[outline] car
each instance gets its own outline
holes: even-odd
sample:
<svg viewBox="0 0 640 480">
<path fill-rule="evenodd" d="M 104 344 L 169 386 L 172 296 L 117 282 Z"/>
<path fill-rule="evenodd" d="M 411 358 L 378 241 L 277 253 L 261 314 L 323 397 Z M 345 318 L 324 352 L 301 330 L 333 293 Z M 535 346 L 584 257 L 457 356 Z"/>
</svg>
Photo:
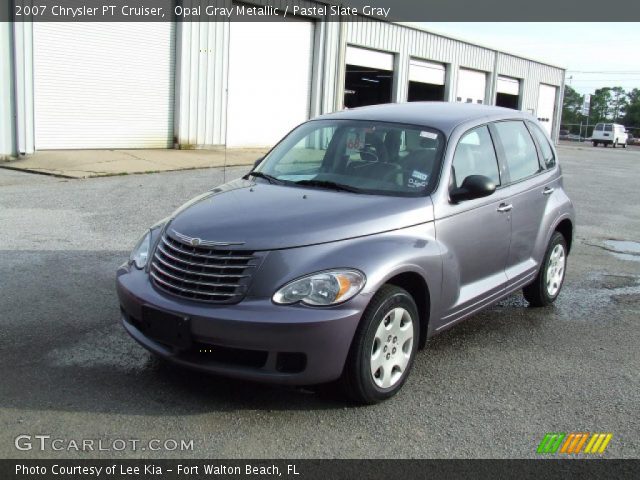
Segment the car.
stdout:
<svg viewBox="0 0 640 480">
<path fill-rule="evenodd" d="M 520 289 L 532 307 L 552 305 L 562 289 L 573 236 L 575 211 L 566 193 L 556 150 L 537 120 L 527 113 L 498 107 L 437 102 L 416 102 L 357 108 L 321 116 L 297 126 L 244 176 L 197 196 L 142 235 L 129 258 L 117 271 L 117 287 L 124 329 L 142 346 L 172 363 L 206 372 L 250 380 L 293 385 L 339 384 L 351 400 L 365 405 L 382 401 L 397 393 L 406 381 L 418 350 L 424 348 L 429 337 L 444 331 Z"/>
<path fill-rule="evenodd" d="M 593 146 L 596 147 L 601 144 L 605 146 L 612 145 L 615 149 L 619 144 L 626 148 L 627 142 L 627 134 L 624 126 L 619 124 L 609 123 L 598 123 L 594 128 L 593 133 L 591 138 Z"/>
<path fill-rule="evenodd" d="M 640 138 L 635 137 L 634 135 L 629 133 L 628 136 L 627 141 L 627 145 L 640 145 Z"/>
<path fill-rule="evenodd" d="M 569 131 L 569 130 L 562 129 L 560 130 L 559 131 L 559 139 L 561 140 L 565 140 L 569 139 L 570 132 Z"/>
</svg>

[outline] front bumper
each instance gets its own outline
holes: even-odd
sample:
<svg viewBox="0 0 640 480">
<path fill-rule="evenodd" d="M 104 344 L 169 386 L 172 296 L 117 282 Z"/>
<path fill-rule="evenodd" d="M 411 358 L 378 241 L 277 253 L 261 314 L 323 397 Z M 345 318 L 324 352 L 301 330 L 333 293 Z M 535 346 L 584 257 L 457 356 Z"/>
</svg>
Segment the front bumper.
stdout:
<svg viewBox="0 0 640 480">
<path fill-rule="evenodd" d="M 361 315 L 368 301 L 367 296 L 359 295 L 345 304 L 328 308 L 315 308 L 302 305 L 285 306 L 273 304 L 270 298 L 246 298 L 236 305 L 215 305 L 181 299 L 159 291 L 152 286 L 147 273 L 124 265 L 118 270 L 116 284 L 121 307 L 123 325 L 129 334 L 148 350 L 177 364 L 206 372 L 250 380 L 295 385 L 307 385 L 328 382 L 340 377 Z M 150 308 L 163 312 L 177 314 L 188 321 L 187 331 L 190 336 L 190 345 L 177 347 L 154 340 L 145 332 L 145 325 L 154 320 L 148 313 Z M 145 322 L 141 321 L 145 309 Z"/>
</svg>

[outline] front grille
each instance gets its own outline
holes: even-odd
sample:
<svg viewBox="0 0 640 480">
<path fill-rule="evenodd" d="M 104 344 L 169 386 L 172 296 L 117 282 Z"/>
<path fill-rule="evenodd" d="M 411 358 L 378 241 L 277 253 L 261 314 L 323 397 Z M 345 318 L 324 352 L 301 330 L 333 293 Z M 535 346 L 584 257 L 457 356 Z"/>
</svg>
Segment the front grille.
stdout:
<svg viewBox="0 0 640 480">
<path fill-rule="evenodd" d="M 247 292 L 253 270 L 257 265 L 258 258 L 253 251 L 237 250 L 228 250 L 203 246 L 193 246 L 182 242 L 164 234 L 155 250 L 149 273 L 156 287 L 174 295 L 194 300 L 218 303 L 235 303 L 240 301 Z"/>
</svg>

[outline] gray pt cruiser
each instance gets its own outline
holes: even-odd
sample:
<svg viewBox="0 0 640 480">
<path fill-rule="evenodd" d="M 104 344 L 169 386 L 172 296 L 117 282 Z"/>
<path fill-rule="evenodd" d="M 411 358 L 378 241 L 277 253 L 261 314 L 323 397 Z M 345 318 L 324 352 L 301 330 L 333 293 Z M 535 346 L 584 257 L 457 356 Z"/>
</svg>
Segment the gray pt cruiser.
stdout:
<svg viewBox="0 0 640 480">
<path fill-rule="evenodd" d="M 296 127 L 243 178 L 219 186 L 189 202 L 145 233 L 116 277 L 124 327 L 132 337 L 151 352 L 183 366 L 244 379 L 300 385 L 340 381 L 349 397 L 361 403 L 377 403 L 395 394 L 406 381 L 417 351 L 428 339 L 521 288 L 531 306 L 547 306 L 557 298 L 563 283 L 574 230 L 574 209 L 564 190 L 555 148 L 534 118 L 519 111 L 479 105 L 439 103 L 413 103 L 372 106 L 322 116 Z"/>
</svg>

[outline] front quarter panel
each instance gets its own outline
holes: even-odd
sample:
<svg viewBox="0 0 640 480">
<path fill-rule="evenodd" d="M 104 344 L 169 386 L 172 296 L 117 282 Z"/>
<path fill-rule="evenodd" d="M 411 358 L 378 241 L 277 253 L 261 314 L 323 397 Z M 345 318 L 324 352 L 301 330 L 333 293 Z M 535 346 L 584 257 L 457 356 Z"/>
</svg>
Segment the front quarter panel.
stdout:
<svg viewBox="0 0 640 480">
<path fill-rule="evenodd" d="M 422 276 L 427 284 L 431 300 L 440 298 L 440 292 L 442 269 L 439 246 L 436 242 L 433 221 L 423 224 L 389 232 L 319 245 L 273 251 L 268 254 L 254 278 L 248 294 L 249 297 L 272 297 L 276 290 L 293 280 L 302 276 L 324 270 L 339 268 L 354 268 L 363 272 L 367 278 L 366 285 L 360 294 L 343 304 L 346 308 L 355 303 L 364 308 L 376 291 L 390 279 L 396 275 L 407 272 L 414 272 Z M 307 307 L 300 304 L 300 308 L 342 308 L 341 304 L 335 307 Z M 431 318 L 433 318 L 435 302 L 431 301 Z"/>
</svg>

